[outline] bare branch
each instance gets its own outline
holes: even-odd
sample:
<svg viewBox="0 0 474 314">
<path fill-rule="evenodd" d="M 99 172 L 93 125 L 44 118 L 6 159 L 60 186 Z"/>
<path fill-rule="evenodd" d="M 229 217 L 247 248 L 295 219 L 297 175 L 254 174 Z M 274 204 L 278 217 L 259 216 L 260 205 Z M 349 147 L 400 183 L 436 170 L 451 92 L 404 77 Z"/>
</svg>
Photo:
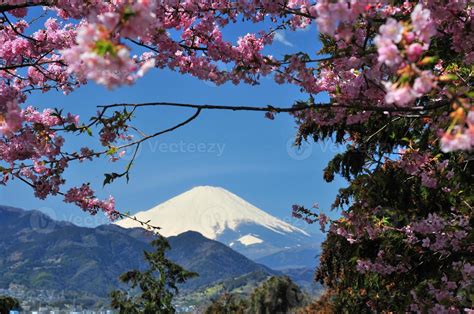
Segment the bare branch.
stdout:
<svg viewBox="0 0 474 314">
<path fill-rule="evenodd" d="M 449 101 L 441 101 L 430 105 L 407 107 L 397 107 L 393 106 L 381 107 L 371 106 L 360 104 L 325 103 L 314 103 L 310 104 L 304 103 L 299 103 L 291 107 L 258 106 L 235 106 L 213 105 L 203 105 L 182 103 L 162 102 L 157 102 L 134 104 L 116 104 L 97 106 L 100 108 L 106 109 L 120 107 L 130 107 L 134 108 L 147 107 L 176 107 L 191 108 L 203 110 L 217 110 L 240 111 L 255 111 L 281 113 L 290 113 L 308 110 L 313 110 L 337 108 L 357 109 L 362 111 L 385 112 L 420 112 L 438 109 L 445 106 L 449 105 Z"/>
<path fill-rule="evenodd" d="M 155 133 L 142 138 L 141 139 L 134 142 L 122 145 L 118 147 L 117 148 L 117 149 L 121 149 L 140 144 L 145 141 L 163 134 L 171 132 L 190 123 L 198 117 L 202 110 L 201 108 L 197 108 L 195 114 L 186 120 L 174 126 L 164 130 Z"/>
</svg>

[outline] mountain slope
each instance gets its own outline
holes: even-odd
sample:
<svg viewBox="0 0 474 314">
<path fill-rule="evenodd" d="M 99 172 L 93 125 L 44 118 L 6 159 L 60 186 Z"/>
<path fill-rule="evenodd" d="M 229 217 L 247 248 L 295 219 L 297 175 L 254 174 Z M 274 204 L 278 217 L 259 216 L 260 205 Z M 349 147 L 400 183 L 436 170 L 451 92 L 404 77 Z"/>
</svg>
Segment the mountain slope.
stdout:
<svg viewBox="0 0 474 314">
<path fill-rule="evenodd" d="M 257 262 L 265 265 L 273 269 L 279 270 L 283 269 L 294 268 L 309 268 L 314 269 L 318 263 L 320 251 L 320 247 L 315 245 L 311 246 L 309 245 L 283 250 L 278 252 L 255 260 Z"/>
<path fill-rule="evenodd" d="M 199 273 L 199 277 L 195 278 L 187 284 L 188 288 L 196 288 L 207 285 L 211 282 L 215 282 L 228 278 L 232 278 L 251 273 L 262 272 L 269 274 L 275 274 L 274 271 L 262 265 L 257 264 L 241 254 L 234 251 L 223 244 L 206 238 L 199 233 L 193 231 L 189 231 L 176 236 L 168 238 L 171 247 L 173 248 L 168 255 L 169 258 L 189 270 L 191 270 Z"/>
<path fill-rule="evenodd" d="M 310 236 L 306 232 L 272 216 L 225 189 L 217 187 L 202 186 L 194 188 L 171 199 L 149 210 L 137 213 L 135 217 L 143 221 L 149 221 L 153 224 L 161 227 L 161 231 L 164 236 L 175 236 L 187 231 L 196 231 L 208 238 L 222 242 L 250 258 L 257 258 L 277 252 L 286 248 L 295 246 L 310 241 Z M 131 219 L 124 219 L 115 224 L 127 228 L 140 227 L 139 223 Z"/>
<path fill-rule="evenodd" d="M 82 228 L 66 223 L 56 222 L 39 212 L 0 208 L 0 287 L 6 288 L 10 283 L 14 283 L 37 289 L 66 290 L 85 291 L 96 294 L 103 295 L 118 284 L 117 278 L 125 270 L 135 267 L 139 267 L 143 259 L 142 251 L 147 248 L 149 244 L 107 227 L 100 227 L 96 229 Z M 48 228 L 38 227 L 37 221 Z"/>
<path fill-rule="evenodd" d="M 29 289 L 41 289 L 77 291 L 86 292 L 103 297 L 107 296 L 108 292 L 119 285 L 117 278 L 125 271 L 144 267 L 143 251 L 149 249 L 150 236 L 138 229 L 126 229 L 113 225 L 106 225 L 95 228 L 79 227 L 69 223 L 58 222 L 37 211 L 26 211 L 9 207 L 0 207 L 0 288 L 7 288 L 11 283 L 23 285 Z M 217 281 L 254 272 L 273 273 L 267 268 L 253 262 L 221 243 L 207 239 L 195 232 L 189 232 L 169 239 L 172 248 L 169 253 L 170 259 L 200 274 L 198 278 L 191 280 L 184 288 L 195 289 Z"/>
</svg>

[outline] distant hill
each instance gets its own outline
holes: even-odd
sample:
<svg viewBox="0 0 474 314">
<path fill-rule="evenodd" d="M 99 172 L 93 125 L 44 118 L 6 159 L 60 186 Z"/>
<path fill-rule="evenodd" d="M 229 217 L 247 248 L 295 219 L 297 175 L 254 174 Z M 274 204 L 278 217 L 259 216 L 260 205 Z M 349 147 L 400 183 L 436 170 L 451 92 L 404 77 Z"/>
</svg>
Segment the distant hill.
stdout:
<svg viewBox="0 0 474 314">
<path fill-rule="evenodd" d="M 232 279 L 246 274 L 260 272 L 268 274 L 275 274 L 276 272 L 262 265 L 255 263 L 241 254 L 236 252 L 225 245 L 219 242 L 205 238 L 199 232 L 189 231 L 176 236 L 168 238 L 170 245 L 172 249 L 168 255 L 169 258 L 187 269 L 197 272 L 199 276 L 188 283 L 185 287 L 194 289 L 200 287 L 208 285 L 217 281 Z"/>
<path fill-rule="evenodd" d="M 317 265 L 319 261 L 320 248 L 319 245 L 307 245 L 304 246 L 286 249 L 267 256 L 261 258 L 255 259 L 256 262 L 263 264 L 273 269 L 279 270 L 283 269 L 294 268 L 310 268 L 314 269 Z"/>
<path fill-rule="evenodd" d="M 10 284 L 19 284 L 31 289 L 40 289 L 82 291 L 101 296 L 107 296 L 110 290 L 118 287 L 118 276 L 129 269 L 143 268 L 143 251 L 148 249 L 151 236 L 144 233 L 142 229 L 124 229 L 115 225 L 106 225 L 95 228 L 79 227 L 69 223 L 55 221 L 38 211 L 27 211 L 0 205 L 0 288 L 6 289 Z M 275 273 L 268 268 L 252 261 L 223 244 L 206 238 L 196 232 L 187 232 L 168 239 L 172 248 L 168 256 L 177 263 L 201 275 L 182 287 L 186 290 L 197 289 L 218 281 L 227 280 L 251 273 Z"/>
<path fill-rule="evenodd" d="M 320 283 L 315 281 L 315 267 L 311 268 L 306 268 L 284 269 L 280 272 L 289 277 L 301 288 L 308 293 L 314 297 L 318 295 L 323 291 L 323 287 Z"/>
</svg>

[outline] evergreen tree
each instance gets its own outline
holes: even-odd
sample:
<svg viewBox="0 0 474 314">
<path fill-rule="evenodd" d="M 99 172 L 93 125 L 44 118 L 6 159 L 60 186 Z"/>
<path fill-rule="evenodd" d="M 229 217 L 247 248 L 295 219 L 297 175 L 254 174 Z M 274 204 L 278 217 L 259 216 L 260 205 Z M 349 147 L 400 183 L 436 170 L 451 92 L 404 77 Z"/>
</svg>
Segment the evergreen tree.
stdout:
<svg viewBox="0 0 474 314">
<path fill-rule="evenodd" d="M 7 314 L 12 310 L 19 310 L 21 309 L 20 304 L 18 300 L 12 297 L 6 296 L 0 296 L 0 314 Z"/>
<path fill-rule="evenodd" d="M 287 276 L 276 276 L 271 278 L 256 289 L 255 289 L 250 298 L 250 307 L 248 313 L 261 314 L 268 314 L 287 313 L 292 309 L 294 309 L 302 305 L 304 301 L 304 295 L 300 288 Z"/>
<path fill-rule="evenodd" d="M 226 313 L 239 314 L 243 314 L 247 313 L 248 302 L 237 295 L 236 294 L 224 293 L 215 300 L 214 300 L 210 306 L 206 309 L 205 314 L 219 314 Z"/>
<path fill-rule="evenodd" d="M 273 276 L 254 290 L 248 299 L 243 299 L 235 294 L 225 293 L 213 302 L 206 310 L 205 314 L 220 314 L 224 313 L 233 314 L 273 314 L 288 313 L 303 305 L 305 296 L 299 287 L 287 276 Z"/>
<path fill-rule="evenodd" d="M 174 297 L 178 292 L 178 285 L 198 275 L 196 273 L 187 271 L 182 267 L 174 263 L 166 257 L 166 251 L 170 248 L 169 244 L 165 238 L 161 236 L 151 242 L 156 251 L 152 252 L 144 252 L 145 259 L 149 265 L 149 269 L 145 271 L 133 270 L 125 273 L 121 275 L 120 280 L 130 286 L 129 291 L 118 290 L 111 292 L 111 305 L 121 313 L 133 314 L 138 313 L 150 314 L 163 313 L 175 313 L 175 309 L 172 303 Z M 139 293 L 135 293 L 138 288 Z"/>
</svg>

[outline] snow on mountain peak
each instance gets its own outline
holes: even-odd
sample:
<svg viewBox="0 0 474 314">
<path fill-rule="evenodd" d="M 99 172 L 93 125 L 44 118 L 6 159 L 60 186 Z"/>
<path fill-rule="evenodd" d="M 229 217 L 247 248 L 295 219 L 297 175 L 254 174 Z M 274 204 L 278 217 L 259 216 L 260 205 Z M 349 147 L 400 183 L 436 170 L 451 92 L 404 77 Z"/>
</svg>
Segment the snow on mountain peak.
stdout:
<svg viewBox="0 0 474 314">
<path fill-rule="evenodd" d="M 264 242 L 263 240 L 251 234 L 248 234 L 242 237 L 237 240 L 238 241 L 242 244 L 246 246 L 252 245 L 255 244 L 259 244 Z"/>
<path fill-rule="evenodd" d="M 234 194 L 220 187 L 204 186 L 198 186 L 171 199 L 147 211 L 141 211 L 134 216 L 141 221 L 148 221 L 152 224 L 160 227 L 162 235 L 167 237 L 177 235 L 190 230 L 199 232 L 209 239 L 215 239 L 226 230 L 236 230 L 241 224 L 256 224 L 280 234 L 295 233 L 305 236 L 309 236 L 306 232 L 270 215 Z M 115 223 L 124 228 L 140 227 L 140 224 L 130 219 L 124 219 Z"/>
</svg>

